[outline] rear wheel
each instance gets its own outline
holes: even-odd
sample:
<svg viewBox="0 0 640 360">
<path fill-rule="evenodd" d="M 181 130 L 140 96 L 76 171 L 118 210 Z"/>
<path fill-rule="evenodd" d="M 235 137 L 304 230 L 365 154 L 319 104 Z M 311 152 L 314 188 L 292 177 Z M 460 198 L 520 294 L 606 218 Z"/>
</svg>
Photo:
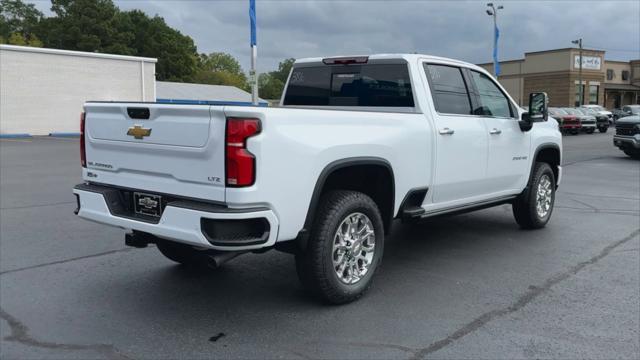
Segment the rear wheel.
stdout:
<svg viewBox="0 0 640 360">
<path fill-rule="evenodd" d="M 515 219 L 522 229 L 534 229 L 544 227 L 550 219 L 553 209 L 555 198 L 555 191 L 556 187 L 555 176 L 549 164 L 541 162 L 537 162 L 528 185 L 528 190 L 522 193 L 514 202 L 512 208 Z"/>
<path fill-rule="evenodd" d="M 333 191 L 323 196 L 306 247 L 296 254 L 296 267 L 300 280 L 306 288 L 329 303 L 340 304 L 355 300 L 364 294 L 371 284 L 373 276 L 382 258 L 384 246 L 384 228 L 379 210 L 375 202 L 365 194 L 353 191 Z"/>
</svg>

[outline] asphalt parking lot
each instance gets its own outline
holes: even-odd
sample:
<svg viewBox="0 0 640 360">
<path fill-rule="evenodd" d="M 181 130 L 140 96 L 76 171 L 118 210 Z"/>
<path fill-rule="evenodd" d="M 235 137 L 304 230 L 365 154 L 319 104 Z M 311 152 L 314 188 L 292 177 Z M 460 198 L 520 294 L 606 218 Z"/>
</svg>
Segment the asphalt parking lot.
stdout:
<svg viewBox="0 0 640 360">
<path fill-rule="evenodd" d="M 350 358 L 451 359 L 472 358 L 499 359 L 530 358 L 640 358 L 640 162 L 629 159 L 612 145 L 612 131 L 607 133 L 564 137 L 564 179 L 558 193 L 553 217 L 545 230 L 519 231 L 508 205 L 449 218 L 432 219 L 419 225 L 395 224 L 392 235 L 387 239 L 384 262 L 369 293 L 359 301 L 345 306 L 326 306 L 307 296 L 296 278 L 293 257 L 277 252 L 241 256 L 217 271 L 200 273 L 183 269 L 161 256 L 154 247 L 135 249 L 125 248 L 122 230 L 84 221 L 72 215 L 76 204 L 70 189 L 80 181 L 78 144 L 76 139 L 37 138 L 22 140 L 0 140 L 0 358 L 27 358 Z"/>
</svg>

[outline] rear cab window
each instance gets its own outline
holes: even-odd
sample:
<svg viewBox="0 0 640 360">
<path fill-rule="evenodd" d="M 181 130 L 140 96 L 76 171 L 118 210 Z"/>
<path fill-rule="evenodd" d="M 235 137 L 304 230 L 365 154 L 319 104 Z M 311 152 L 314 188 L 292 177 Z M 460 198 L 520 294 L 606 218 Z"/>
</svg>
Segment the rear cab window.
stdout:
<svg viewBox="0 0 640 360">
<path fill-rule="evenodd" d="M 339 64 L 301 64 L 293 68 L 283 101 L 283 105 L 290 106 L 364 107 L 412 109 L 416 106 L 407 62 L 398 59 L 395 63 L 391 63 Z"/>
<path fill-rule="evenodd" d="M 472 107 L 468 87 L 464 79 L 461 69 L 457 67 L 447 65 L 431 64 L 424 63 L 424 65 L 430 84 L 433 101 L 437 112 L 443 114 L 451 114 L 472 115 Z"/>
</svg>

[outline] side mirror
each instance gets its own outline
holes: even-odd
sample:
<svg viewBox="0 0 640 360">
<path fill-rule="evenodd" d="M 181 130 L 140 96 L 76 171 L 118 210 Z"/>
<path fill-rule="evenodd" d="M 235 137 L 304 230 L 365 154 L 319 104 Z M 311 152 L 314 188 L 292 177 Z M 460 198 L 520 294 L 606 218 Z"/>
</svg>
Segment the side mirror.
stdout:
<svg viewBox="0 0 640 360">
<path fill-rule="evenodd" d="M 547 121 L 548 119 L 548 98 L 547 94 L 543 92 L 537 93 L 531 93 L 529 97 L 529 112 L 523 113 L 522 118 L 519 122 L 520 127 L 522 131 L 529 131 L 532 127 L 534 122 Z"/>
</svg>

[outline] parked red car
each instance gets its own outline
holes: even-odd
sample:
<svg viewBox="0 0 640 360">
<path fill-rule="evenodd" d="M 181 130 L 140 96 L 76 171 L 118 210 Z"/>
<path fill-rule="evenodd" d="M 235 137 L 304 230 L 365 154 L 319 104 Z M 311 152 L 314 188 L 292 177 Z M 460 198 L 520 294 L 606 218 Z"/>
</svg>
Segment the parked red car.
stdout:
<svg viewBox="0 0 640 360">
<path fill-rule="evenodd" d="M 548 111 L 549 115 L 558 121 L 560 130 L 563 134 L 570 133 L 574 135 L 578 134 L 580 130 L 582 125 L 579 118 L 577 116 L 568 114 L 565 110 L 558 108 L 549 108 Z"/>
</svg>

